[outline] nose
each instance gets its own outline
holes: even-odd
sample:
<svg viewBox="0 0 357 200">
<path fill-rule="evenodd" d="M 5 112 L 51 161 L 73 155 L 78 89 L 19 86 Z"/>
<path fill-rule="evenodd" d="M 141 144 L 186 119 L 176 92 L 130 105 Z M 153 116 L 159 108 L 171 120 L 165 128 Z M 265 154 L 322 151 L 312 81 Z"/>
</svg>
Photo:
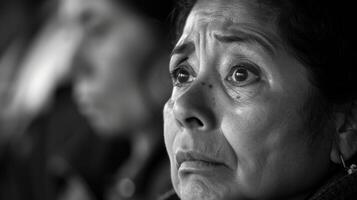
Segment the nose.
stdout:
<svg viewBox="0 0 357 200">
<path fill-rule="evenodd" d="M 213 93 L 208 91 L 210 88 L 206 87 L 199 83 L 198 84 L 193 85 L 176 99 L 173 106 L 173 113 L 178 124 L 182 127 L 188 129 L 193 129 L 201 131 L 207 131 L 216 127 L 217 123 L 217 118 L 214 111 L 215 107 L 215 102 Z"/>
</svg>

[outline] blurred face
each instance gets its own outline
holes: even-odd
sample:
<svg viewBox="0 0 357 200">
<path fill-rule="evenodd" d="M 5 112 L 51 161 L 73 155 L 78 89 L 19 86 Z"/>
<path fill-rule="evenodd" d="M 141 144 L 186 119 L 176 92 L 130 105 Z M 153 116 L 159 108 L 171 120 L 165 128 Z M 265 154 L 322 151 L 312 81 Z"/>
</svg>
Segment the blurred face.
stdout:
<svg viewBox="0 0 357 200">
<path fill-rule="evenodd" d="M 75 66 L 76 70 L 75 87 L 75 96 L 81 110 L 88 118 L 95 128 L 103 132 L 114 132 L 123 131 L 140 126 L 147 118 L 148 114 L 147 101 L 143 95 L 143 84 L 139 78 L 143 72 L 138 69 L 142 64 L 143 59 L 148 53 L 152 45 L 150 42 L 150 35 L 141 20 L 125 9 L 113 4 L 109 1 L 93 1 L 91 5 L 89 1 L 85 9 L 80 17 L 87 34 L 79 53 L 78 54 Z"/>
<path fill-rule="evenodd" d="M 329 159 L 331 144 L 329 138 L 320 133 L 313 140 L 311 128 L 306 123 L 309 113 L 307 107 L 313 88 L 308 79 L 308 73 L 304 66 L 285 50 L 272 22 L 260 21 L 247 3 L 231 0 L 216 1 L 212 0 L 202 1 L 197 3 L 188 17 L 183 33 L 174 50 L 171 58 L 170 69 L 174 84 L 172 95 L 164 109 L 164 130 L 166 147 L 170 158 L 172 179 L 175 190 L 182 199 L 220 199 L 232 195 L 239 199 L 298 199 L 315 187 L 327 173 L 330 163 Z"/>
</svg>

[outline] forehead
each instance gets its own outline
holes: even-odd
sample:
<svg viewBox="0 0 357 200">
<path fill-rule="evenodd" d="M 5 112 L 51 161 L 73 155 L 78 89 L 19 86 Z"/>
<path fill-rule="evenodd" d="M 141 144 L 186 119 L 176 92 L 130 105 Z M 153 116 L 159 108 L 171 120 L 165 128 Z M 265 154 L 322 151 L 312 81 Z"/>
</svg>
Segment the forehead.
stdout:
<svg viewBox="0 0 357 200">
<path fill-rule="evenodd" d="M 215 40 L 217 39 L 221 42 L 223 41 L 227 44 L 241 44 L 243 43 L 257 45 L 261 47 L 271 55 L 273 55 L 280 50 L 286 50 L 284 43 L 280 38 L 276 30 L 274 16 L 266 6 L 265 7 L 254 2 L 254 0 L 198 0 L 188 17 L 182 34 L 172 53 L 172 55 L 182 52 L 184 52 L 188 49 L 195 49 L 194 46 L 199 44 L 202 38 L 211 38 Z"/>
<path fill-rule="evenodd" d="M 230 29 L 241 28 L 249 29 L 258 33 L 268 36 L 272 39 L 279 40 L 275 23 L 275 15 L 269 11 L 273 10 L 268 8 L 267 7 L 255 2 L 255 0 L 198 0 L 187 19 L 183 32 L 183 35 L 187 35 L 194 32 L 208 30 L 230 31 Z"/>
<path fill-rule="evenodd" d="M 201 17 L 200 19 L 204 21 L 203 18 L 205 18 L 207 22 L 211 20 L 219 20 L 228 19 L 238 23 L 241 19 L 248 20 L 254 20 L 253 13 L 247 8 L 251 7 L 252 3 L 247 2 L 239 0 L 234 1 L 230 0 L 198 0 L 193 8 L 190 17 Z"/>
</svg>

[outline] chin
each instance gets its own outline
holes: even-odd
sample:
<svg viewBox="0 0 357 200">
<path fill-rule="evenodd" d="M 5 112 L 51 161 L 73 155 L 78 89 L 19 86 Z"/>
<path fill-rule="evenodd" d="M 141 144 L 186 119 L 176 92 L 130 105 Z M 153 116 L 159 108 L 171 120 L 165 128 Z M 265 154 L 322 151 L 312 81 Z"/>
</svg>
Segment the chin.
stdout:
<svg viewBox="0 0 357 200">
<path fill-rule="evenodd" d="M 182 200 L 219 200 L 224 199 L 224 197 L 228 196 L 228 191 L 229 193 L 228 187 L 225 187 L 224 184 L 219 182 L 219 180 L 212 180 L 201 176 L 193 175 L 186 180 L 182 181 L 179 185 L 179 189 L 178 193 L 181 199 Z"/>
</svg>

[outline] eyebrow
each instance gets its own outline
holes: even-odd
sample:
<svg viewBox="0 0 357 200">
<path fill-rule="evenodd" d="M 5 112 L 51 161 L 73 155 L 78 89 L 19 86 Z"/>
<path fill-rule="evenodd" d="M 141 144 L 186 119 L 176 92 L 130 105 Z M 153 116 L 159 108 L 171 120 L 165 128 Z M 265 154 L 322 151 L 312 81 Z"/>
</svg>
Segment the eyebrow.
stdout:
<svg viewBox="0 0 357 200">
<path fill-rule="evenodd" d="M 193 51 L 195 47 L 194 46 L 193 42 L 186 42 L 182 44 L 175 47 L 172 51 L 170 57 L 171 57 L 175 54 L 182 54 L 186 52 Z"/>
<path fill-rule="evenodd" d="M 261 33 L 254 30 L 255 29 L 245 24 L 241 24 L 241 26 L 247 27 L 246 28 L 251 31 L 245 31 L 238 29 L 233 29 L 229 31 L 227 32 L 229 33 L 213 33 L 213 37 L 217 40 L 223 43 L 248 43 L 257 44 L 267 51 L 271 56 L 276 55 L 276 51 L 279 46 L 276 37 L 274 37 L 270 34 L 265 33 Z M 175 54 L 181 54 L 186 53 L 189 51 L 193 51 L 195 48 L 194 42 L 190 41 L 189 42 L 185 42 L 182 44 L 176 46 L 172 51 L 170 56 L 173 56 Z M 248 33 L 251 32 L 253 33 Z"/>
<path fill-rule="evenodd" d="M 215 33 L 213 36 L 215 39 L 223 43 L 251 43 L 260 45 L 262 48 L 269 52 L 269 54 L 274 55 L 276 54 L 277 45 L 275 41 L 266 36 L 259 34 L 254 34 L 248 33 L 244 31 L 238 30 L 234 30 L 232 34 L 223 35 Z"/>
</svg>

